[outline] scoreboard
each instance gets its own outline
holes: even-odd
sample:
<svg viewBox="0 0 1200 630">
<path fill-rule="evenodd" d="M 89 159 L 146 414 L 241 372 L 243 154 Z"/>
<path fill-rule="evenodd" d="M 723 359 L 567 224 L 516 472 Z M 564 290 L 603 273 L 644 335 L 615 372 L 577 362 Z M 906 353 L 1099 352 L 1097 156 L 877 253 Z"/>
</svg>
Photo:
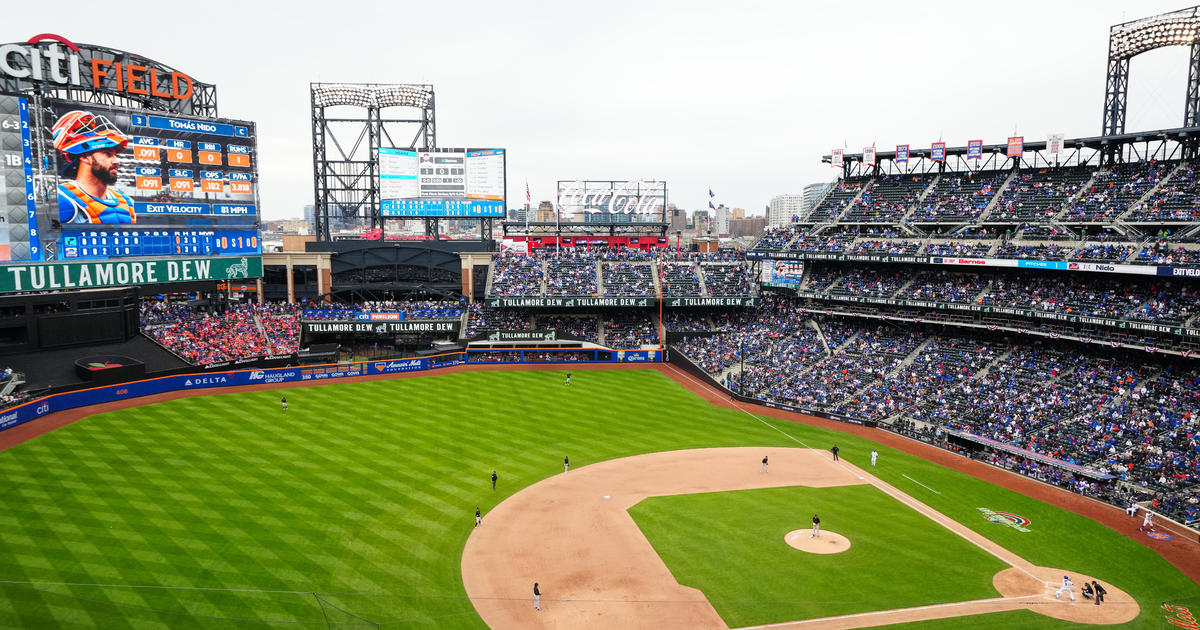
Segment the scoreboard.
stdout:
<svg viewBox="0 0 1200 630">
<path fill-rule="evenodd" d="M 379 170 L 380 212 L 383 217 L 452 217 L 481 218 L 505 216 L 506 175 L 506 155 L 504 149 L 419 150 L 380 148 L 378 156 Z"/>
<path fill-rule="evenodd" d="M 765 286 L 798 289 L 803 279 L 804 271 L 804 261 L 763 259 L 761 269 L 761 284 Z"/>
<path fill-rule="evenodd" d="M 107 106 L 26 95 L 0 95 L 0 262 L 77 262 L 146 257 L 260 256 L 256 128 L 252 122 L 184 116 L 167 112 L 121 109 Z M 106 146 L 124 145 L 112 156 L 110 180 L 98 187 L 96 178 L 88 179 L 78 162 L 62 150 L 61 129 L 77 130 L 81 142 L 94 138 L 116 138 Z M 65 123 L 73 120 L 84 121 L 72 128 Z"/>
</svg>

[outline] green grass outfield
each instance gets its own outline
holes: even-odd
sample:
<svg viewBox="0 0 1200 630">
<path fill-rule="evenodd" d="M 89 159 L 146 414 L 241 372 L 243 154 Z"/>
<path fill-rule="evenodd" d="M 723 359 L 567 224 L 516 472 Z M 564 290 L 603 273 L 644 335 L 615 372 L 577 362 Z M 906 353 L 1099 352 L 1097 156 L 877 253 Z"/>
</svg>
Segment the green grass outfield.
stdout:
<svg viewBox="0 0 1200 630">
<path fill-rule="evenodd" d="M 560 471 L 563 454 L 576 465 L 655 451 L 718 446 L 797 446 L 789 435 L 818 447 L 839 443 L 844 458 L 863 466 L 872 443 L 847 435 L 775 420 L 766 423 L 736 411 L 711 406 L 654 370 L 577 371 L 571 387 L 563 387 L 563 371 L 487 371 L 285 390 L 291 410 L 281 411 L 278 391 L 202 396 L 93 416 L 0 454 L 0 628 L 259 628 L 306 627 L 483 628 L 461 585 L 460 559 L 477 504 L 486 511 L 513 492 Z M 1160 627 L 1159 602 L 1200 596 L 1200 587 L 1149 550 L 1089 520 L 880 446 L 880 477 L 1039 565 L 1069 567 L 1117 584 L 1144 604 L 1135 627 Z M 974 627 L 1061 627 L 1065 624 L 1022 612 L 972 619 Z M 1033 520 L 1029 534 L 983 521 L 976 507 L 1015 512 Z M 713 567 L 732 579 L 769 581 L 756 567 L 712 554 Z M 845 575 L 846 588 L 827 591 L 832 601 L 855 601 L 863 585 L 882 575 Z M 942 492 L 936 496 L 903 478 L 902 473 Z M 494 468 L 500 475 L 499 491 L 492 492 L 488 478 Z M 979 589 L 963 585 L 968 598 Z"/>
</svg>

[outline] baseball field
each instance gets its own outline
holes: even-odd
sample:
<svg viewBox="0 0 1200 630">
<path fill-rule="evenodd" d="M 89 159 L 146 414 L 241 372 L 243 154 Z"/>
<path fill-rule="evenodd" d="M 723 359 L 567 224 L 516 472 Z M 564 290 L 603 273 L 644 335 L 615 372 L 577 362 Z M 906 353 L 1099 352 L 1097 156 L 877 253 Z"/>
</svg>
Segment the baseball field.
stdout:
<svg viewBox="0 0 1200 630">
<path fill-rule="evenodd" d="M 1132 628 L 1167 628 L 1162 602 L 1190 602 L 1200 610 L 1200 586 L 1148 546 L 1088 518 L 858 436 L 712 404 L 659 369 L 576 370 L 568 387 L 562 370 L 491 370 L 188 397 L 92 415 L 0 453 L 0 628 L 345 628 L 629 627 L 616 619 L 709 619 L 713 627 L 741 628 L 833 617 L 843 621 L 794 627 L 857 627 L 910 619 L 911 627 L 1040 628 L 1078 627 L 1048 587 L 1010 593 L 1013 583 L 1061 580 L 1061 572 L 1097 578 L 1114 594 L 1102 622 Z M 784 541 L 790 532 L 809 529 L 815 512 L 827 531 L 848 541 L 836 554 L 799 549 Z M 928 618 L 871 617 L 885 610 L 939 610 L 997 600 L 1005 605 Z M 541 582 L 543 611 L 533 610 L 531 585 Z M 771 453 L 770 472 L 759 473 L 761 455 Z M 827 448 L 838 444 L 842 462 L 833 462 Z M 879 450 L 879 465 L 868 462 L 871 449 Z M 485 517 L 475 529 L 476 506 Z"/>
</svg>

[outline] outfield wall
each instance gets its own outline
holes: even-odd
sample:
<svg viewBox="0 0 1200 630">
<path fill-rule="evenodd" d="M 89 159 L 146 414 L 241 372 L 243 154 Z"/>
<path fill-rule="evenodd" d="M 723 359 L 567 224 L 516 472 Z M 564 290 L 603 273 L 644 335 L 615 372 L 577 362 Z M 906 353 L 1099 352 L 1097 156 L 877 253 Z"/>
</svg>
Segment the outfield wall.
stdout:
<svg viewBox="0 0 1200 630">
<path fill-rule="evenodd" d="M 208 389 L 249 385 L 295 382 L 316 382 L 333 379 L 423 371 L 465 364 L 508 364 L 657 362 L 661 360 L 661 351 L 606 351 L 611 357 L 600 359 L 597 351 L 591 351 L 592 357 L 588 360 L 557 361 L 553 360 L 525 360 L 525 351 L 514 352 L 522 360 L 510 361 L 471 361 L 468 352 L 457 352 L 427 357 L 302 366 L 266 367 L 261 364 L 277 358 L 264 360 L 254 359 L 255 365 L 234 370 L 220 370 L 213 366 L 198 366 L 196 371 L 110 385 L 54 393 L 4 410 L 0 415 L 0 430 L 8 429 L 55 412 L 99 404 L 177 391 Z"/>
</svg>

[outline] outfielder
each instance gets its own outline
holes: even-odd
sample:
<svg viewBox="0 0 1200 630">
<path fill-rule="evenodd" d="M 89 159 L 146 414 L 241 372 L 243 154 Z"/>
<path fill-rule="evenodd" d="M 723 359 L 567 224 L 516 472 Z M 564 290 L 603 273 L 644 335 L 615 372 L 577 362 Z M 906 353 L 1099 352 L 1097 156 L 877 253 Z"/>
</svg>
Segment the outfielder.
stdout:
<svg viewBox="0 0 1200 630">
<path fill-rule="evenodd" d="M 1055 598 L 1059 599 L 1061 594 L 1065 591 L 1070 597 L 1071 601 L 1075 602 L 1075 597 L 1072 589 L 1073 583 L 1069 576 L 1064 575 L 1062 582 L 1062 586 L 1055 592 Z"/>
</svg>

